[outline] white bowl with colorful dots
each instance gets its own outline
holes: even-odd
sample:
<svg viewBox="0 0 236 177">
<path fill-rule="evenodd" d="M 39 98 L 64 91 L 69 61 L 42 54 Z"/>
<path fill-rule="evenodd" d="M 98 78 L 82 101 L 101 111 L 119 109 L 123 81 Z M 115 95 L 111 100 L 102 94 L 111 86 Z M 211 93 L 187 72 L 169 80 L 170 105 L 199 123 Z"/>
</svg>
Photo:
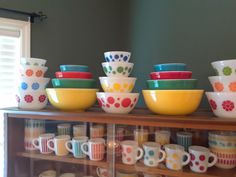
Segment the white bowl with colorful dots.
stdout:
<svg viewBox="0 0 236 177">
<path fill-rule="evenodd" d="M 39 58 L 31 58 L 23 57 L 20 59 L 20 63 L 24 65 L 37 66 L 45 66 L 45 65 L 47 61 L 47 60 Z"/>
<path fill-rule="evenodd" d="M 123 93 L 121 92 L 129 93 L 133 90 L 136 80 L 136 78 L 132 77 L 123 78 L 115 77 L 99 77 L 100 82 L 102 87 L 105 92 L 114 92 Z"/>
<path fill-rule="evenodd" d="M 209 79 L 209 80 L 212 86 L 214 91 L 217 92 L 236 92 L 236 76 L 212 76 L 207 78 Z"/>
<path fill-rule="evenodd" d="M 18 81 L 18 88 L 23 91 L 38 91 L 42 90 L 41 91 L 45 90 L 46 87 L 50 80 L 50 78 L 45 78 L 29 77 L 20 77 Z"/>
<path fill-rule="evenodd" d="M 48 67 L 40 66 L 36 66 L 24 65 L 20 65 L 20 72 L 21 76 L 28 77 L 38 77 L 36 78 L 44 77 L 44 75 L 48 69 Z"/>
<path fill-rule="evenodd" d="M 132 111 L 137 103 L 139 97 L 139 93 L 119 93 L 97 92 L 97 98 L 99 105 L 105 112 L 110 113 L 123 114 L 127 114 Z"/>
<path fill-rule="evenodd" d="M 131 53 L 126 51 L 107 51 L 109 52 L 105 52 L 104 55 L 106 61 L 109 62 L 121 61 L 128 62 L 131 56 Z"/>
<path fill-rule="evenodd" d="M 213 68 L 216 72 L 217 75 L 222 76 L 236 76 L 236 59 L 231 59 L 229 60 L 225 60 L 212 62 L 211 64 Z"/>
</svg>

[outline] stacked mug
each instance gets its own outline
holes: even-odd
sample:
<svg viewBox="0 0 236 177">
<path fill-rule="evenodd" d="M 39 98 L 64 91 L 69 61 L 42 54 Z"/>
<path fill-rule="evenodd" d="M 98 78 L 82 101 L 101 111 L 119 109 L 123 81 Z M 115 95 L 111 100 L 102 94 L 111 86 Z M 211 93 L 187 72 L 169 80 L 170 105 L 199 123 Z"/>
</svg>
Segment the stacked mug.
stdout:
<svg viewBox="0 0 236 177">
<path fill-rule="evenodd" d="M 131 54 L 130 52 L 122 51 L 111 51 L 103 53 L 107 62 L 102 63 L 103 70 L 108 77 L 99 77 L 101 85 L 104 91 L 105 92 L 97 92 L 97 98 L 100 106 L 105 112 L 110 113 L 126 114 L 132 111 L 138 101 L 139 93 L 131 93 L 134 87 L 136 80 L 137 79 L 133 77 L 129 77 L 133 68 L 133 63 L 128 62 L 130 58 Z"/>
<path fill-rule="evenodd" d="M 16 98 L 18 103 L 18 107 L 22 109 L 33 110 L 37 110 L 45 108 L 48 102 L 45 89 L 50 79 L 51 78 L 45 78 L 44 75 L 48 68 L 49 67 L 45 67 L 46 61 L 45 59 L 33 58 L 21 58 L 20 70 L 20 74 L 19 81 L 17 85 L 18 87 L 18 91 L 16 95 Z"/>
</svg>

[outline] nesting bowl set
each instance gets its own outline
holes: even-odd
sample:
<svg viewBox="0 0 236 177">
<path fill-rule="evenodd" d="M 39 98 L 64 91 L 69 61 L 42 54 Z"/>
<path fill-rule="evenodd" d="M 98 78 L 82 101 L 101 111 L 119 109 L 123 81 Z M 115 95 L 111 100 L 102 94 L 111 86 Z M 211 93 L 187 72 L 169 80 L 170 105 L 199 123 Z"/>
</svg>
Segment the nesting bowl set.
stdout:
<svg viewBox="0 0 236 177">
<path fill-rule="evenodd" d="M 34 110 L 38 110 L 42 109 L 46 106 L 48 101 L 45 89 L 50 80 L 50 78 L 45 78 L 44 76 L 46 72 L 49 68 L 45 66 L 47 60 L 38 58 L 21 58 L 20 61 L 20 66 L 19 70 L 20 72 L 18 81 L 17 86 L 16 98 L 18 105 L 19 109 Z"/>
<path fill-rule="evenodd" d="M 218 117 L 229 118 L 236 118 L 236 59 L 231 59 L 233 60 L 225 60 L 212 62 L 211 64 L 213 68 L 216 72 L 217 76 L 212 76 L 208 77 L 209 80 L 213 88 L 214 92 L 206 92 L 206 95 L 208 99 L 208 101 L 214 114 Z"/>
<path fill-rule="evenodd" d="M 110 113 L 126 114 L 133 110 L 137 102 L 139 97 L 139 93 L 131 93 L 135 85 L 136 78 L 132 77 L 129 77 L 132 71 L 134 64 L 129 62 L 131 54 L 130 52 L 122 51 L 111 51 L 103 53 L 106 61 L 102 63 L 103 70 L 107 77 L 99 77 L 100 82 L 104 92 L 97 92 L 97 98 L 99 105 L 105 112 Z"/>
<path fill-rule="evenodd" d="M 150 72 L 150 79 L 152 80 L 147 80 L 146 82 L 148 90 L 144 90 L 142 91 L 144 98 L 144 100 L 148 108 L 153 112 L 157 114 L 170 115 L 185 115 L 193 113 L 198 107 L 202 98 L 203 90 L 196 90 L 197 84 L 197 79 L 191 79 L 192 75 L 192 72 L 186 70 L 186 64 L 182 63 L 167 63 L 165 64 L 160 64 L 154 65 L 155 72 Z"/>
</svg>

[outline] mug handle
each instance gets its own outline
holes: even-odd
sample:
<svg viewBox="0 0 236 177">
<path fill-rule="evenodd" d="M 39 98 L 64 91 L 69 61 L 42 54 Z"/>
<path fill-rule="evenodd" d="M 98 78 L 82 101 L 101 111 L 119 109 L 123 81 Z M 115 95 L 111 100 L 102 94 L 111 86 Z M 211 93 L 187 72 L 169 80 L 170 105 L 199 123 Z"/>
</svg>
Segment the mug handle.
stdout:
<svg viewBox="0 0 236 177">
<path fill-rule="evenodd" d="M 50 150 L 55 151 L 55 148 L 54 139 L 49 139 L 51 140 L 47 141 L 47 146 Z M 51 148 L 51 143 L 54 144 L 54 149 L 52 146 Z"/>
<path fill-rule="evenodd" d="M 81 145 L 81 149 L 83 153 L 89 156 L 89 150 L 87 151 L 85 150 L 85 146 L 89 146 L 87 142 L 86 142 Z"/>
<path fill-rule="evenodd" d="M 158 163 L 164 161 L 166 157 L 166 155 L 165 151 L 161 150 L 160 151 L 161 155 L 162 153 L 162 158 L 158 160 Z"/>
<path fill-rule="evenodd" d="M 100 167 L 97 167 L 96 171 L 98 176 L 99 177 L 101 177 Z"/>
<path fill-rule="evenodd" d="M 187 158 L 187 160 L 182 163 L 183 166 L 187 165 L 190 161 L 191 160 L 190 155 L 189 153 L 185 152 L 184 151 L 184 156 L 188 157 Z"/>
<path fill-rule="evenodd" d="M 135 159 L 138 160 L 142 158 L 143 154 L 144 153 L 142 148 L 138 147 L 138 152 L 140 152 L 139 156 Z"/>
<path fill-rule="evenodd" d="M 34 138 L 32 141 L 33 146 L 38 149 L 40 149 L 39 141 L 38 138 Z M 37 146 L 37 144 L 38 144 L 38 145 Z"/>
<path fill-rule="evenodd" d="M 214 166 L 216 164 L 218 159 L 216 155 L 212 153 L 210 153 L 209 157 L 213 157 L 213 161 L 207 165 L 209 166 L 207 167 L 211 167 Z"/>
<path fill-rule="evenodd" d="M 72 147 L 72 141 L 66 141 L 65 146 L 68 151 L 72 153 L 73 153 L 73 151 L 70 147 L 69 149 L 69 145 L 70 143 Z"/>
</svg>

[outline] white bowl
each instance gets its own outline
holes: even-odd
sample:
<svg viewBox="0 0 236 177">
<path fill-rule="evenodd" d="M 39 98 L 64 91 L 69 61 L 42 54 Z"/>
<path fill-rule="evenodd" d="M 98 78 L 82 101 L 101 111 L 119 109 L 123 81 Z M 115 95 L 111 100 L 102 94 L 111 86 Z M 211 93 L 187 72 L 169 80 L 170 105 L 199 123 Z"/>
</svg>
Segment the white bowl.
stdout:
<svg viewBox="0 0 236 177">
<path fill-rule="evenodd" d="M 46 91 L 20 91 L 16 94 L 16 98 L 18 103 L 18 107 L 22 109 L 29 110 L 39 110 L 45 108 L 48 102 L 47 95 L 46 96 Z"/>
<path fill-rule="evenodd" d="M 217 92 L 236 92 L 236 76 L 212 76 L 207 78 L 209 79 L 209 80 L 212 86 L 214 91 Z"/>
<path fill-rule="evenodd" d="M 222 76 L 232 76 L 232 75 L 236 76 L 236 59 L 231 59 L 229 60 L 225 60 L 212 62 L 211 64 L 213 68 L 214 69 L 215 69 L 217 75 Z"/>
<path fill-rule="evenodd" d="M 105 52 L 104 55 L 106 61 L 109 62 L 121 61 L 128 62 L 130 58 L 131 54 L 130 52 L 124 51 L 107 51 L 109 52 Z"/>
<path fill-rule="evenodd" d="M 206 95 L 209 103 L 211 107 L 213 112 L 217 117 L 228 118 L 232 118 L 236 119 L 236 93 L 228 92 L 206 92 Z"/>
<path fill-rule="evenodd" d="M 139 97 L 139 93 L 115 93 L 101 92 L 97 92 L 97 97 L 99 104 L 99 105 L 104 111 L 108 113 L 127 114 L 133 110 L 137 102 Z"/>
<path fill-rule="evenodd" d="M 39 78 L 40 77 L 44 77 L 45 72 L 48 70 L 48 67 L 40 66 L 34 66 L 24 65 L 20 65 L 20 70 L 21 76 L 28 77 L 35 77 Z"/>
<path fill-rule="evenodd" d="M 136 80 L 136 78 L 132 77 L 121 78 L 119 77 L 99 77 L 100 82 L 102 87 L 105 92 L 116 92 L 120 93 L 123 92 L 128 93 L 132 91 L 134 87 Z"/>
<path fill-rule="evenodd" d="M 20 77 L 18 81 L 18 88 L 23 91 L 40 91 L 38 90 L 42 91 L 46 89 L 46 87 L 50 80 L 50 78 L 44 78 L 28 77 Z"/>
<path fill-rule="evenodd" d="M 102 64 L 103 70 L 108 77 L 128 77 L 131 73 L 134 65 L 135 64 L 131 63 L 120 61 L 116 62 L 103 62 Z"/>
<path fill-rule="evenodd" d="M 29 58 L 23 57 L 20 59 L 20 63 L 24 65 L 37 66 L 45 66 L 45 65 L 47 61 L 48 60 L 37 58 Z"/>
</svg>

